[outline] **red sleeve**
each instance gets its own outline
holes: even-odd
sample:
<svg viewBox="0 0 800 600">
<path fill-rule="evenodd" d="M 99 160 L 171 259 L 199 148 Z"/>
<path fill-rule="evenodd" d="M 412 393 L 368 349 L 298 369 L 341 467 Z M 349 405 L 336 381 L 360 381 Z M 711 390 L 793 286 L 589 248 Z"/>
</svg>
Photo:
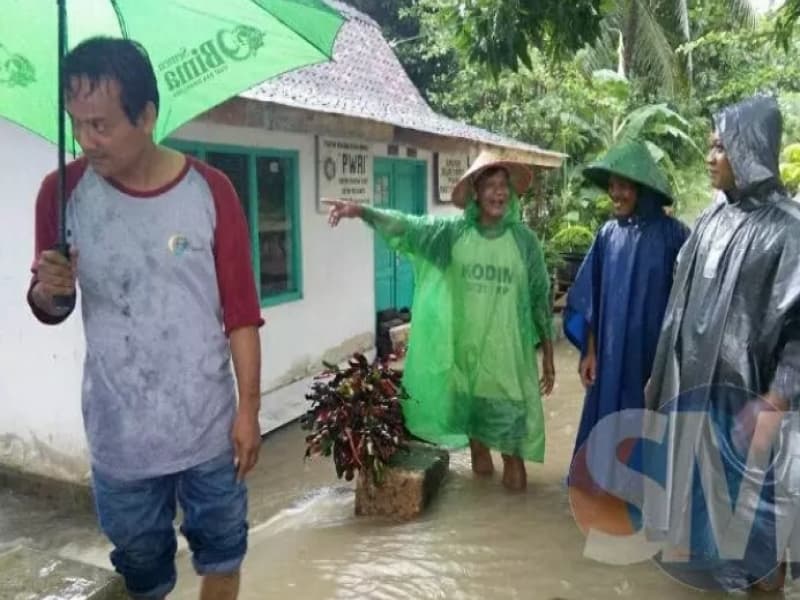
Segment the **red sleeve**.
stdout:
<svg viewBox="0 0 800 600">
<path fill-rule="evenodd" d="M 225 330 L 228 335 L 235 329 L 250 326 L 261 327 L 264 323 L 262 317 L 252 264 L 249 228 L 238 196 L 231 182 L 224 173 L 196 159 L 189 158 L 194 166 L 207 182 L 212 192 L 216 215 L 214 246 L 215 263 Z"/>
<path fill-rule="evenodd" d="M 56 170 L 46 176 L 42 182 L 36 199 L 35 216 L 34 255 L 31 267 L 32 277 L 27 296 L 28 303 L 35 317 L 41 322 L 47 324 L 57 324 L 64 321 L 68 315 L 61 317 L 54 317 L 40 310 L 33 302 L 31 296 L 32 289 L 36 282 L 36 269 L 39 256 L 43 251 L 54 248 L 58 241 L 58 233 L 60 214 L 60 210 L 58 198 L 58 174 Z M 79 159 L 67 165 L 66 170 L 66 197 L 69 198 L 83 175 L 87 165 L 85 159 Z"/>
</svg>

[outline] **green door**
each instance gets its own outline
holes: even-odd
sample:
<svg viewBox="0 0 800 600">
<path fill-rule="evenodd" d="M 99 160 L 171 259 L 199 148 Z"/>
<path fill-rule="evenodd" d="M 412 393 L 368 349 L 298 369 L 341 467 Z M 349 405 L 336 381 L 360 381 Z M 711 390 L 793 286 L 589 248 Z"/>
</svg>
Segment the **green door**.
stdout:
<svg viewBox="0 0 800 600">
<path fill-rule="evenodd" d="M 379 208 L 387 208 L 418 215 L 424 213 L 426 192 L 426 163 L 423 161 L 400 159 L 376 158 L 374 162 L 374 205 Z M 375 276 L 376 310 L 411 308 L 413 296 L 413 271 L 410 263 L 393 251 L 380 237 L 375 236 Z"/>
</svg>

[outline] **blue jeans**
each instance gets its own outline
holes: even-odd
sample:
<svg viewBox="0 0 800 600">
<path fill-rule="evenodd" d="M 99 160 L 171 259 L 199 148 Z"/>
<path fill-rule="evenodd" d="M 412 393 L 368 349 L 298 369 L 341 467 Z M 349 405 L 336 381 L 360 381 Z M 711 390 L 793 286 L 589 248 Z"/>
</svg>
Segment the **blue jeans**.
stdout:
<svg viewBox="0 0 800 600">
<path fill-rule="evenodd" d="M 124 577 L 129 594 L 134 598 L 144 600 L 164 598 L 174 588 L 176 581 L 175 559 L 177 540 L 173 523 L 176 515 L 176 501 L 180 503 L 185 517 L 181 529 L 192 551 L 194 568 L 199 575 L 235 573 L 239 570 L 247 549 L 247 494 L 245 484 L 237 482 L 232 453 L 227 454 L 182 472 L 143 480 L 124 481 L 93 471 L 95 501 L 101 529 L 114 545 L 110 560 L 117 571 Z"/>
</svg>

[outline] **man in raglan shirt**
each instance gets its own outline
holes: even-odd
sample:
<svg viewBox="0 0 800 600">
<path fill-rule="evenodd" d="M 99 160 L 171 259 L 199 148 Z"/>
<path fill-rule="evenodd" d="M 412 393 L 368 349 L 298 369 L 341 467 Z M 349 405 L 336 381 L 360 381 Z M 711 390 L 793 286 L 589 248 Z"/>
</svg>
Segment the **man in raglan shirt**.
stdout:
<svg viewBox="0 0 800 600">
<path fill-rule="evenodd" d="M 240 566 L 247 548 L 247 496 L 244 477 L 257 461 L 260 444 L 260 311 L 251 264 L 247 224 L 234 188 L 224 174 L 199 161 L 154 143 L 153 132 L 160 103 L 154 71 L 144 49 L 130 40 L 95 38 L 76 46 L 65 59 L 65 104 L 84 157 L 67 165 L 67 238 L 72 252 L 70 261 L 52 249 L 57 245 L 59 218 L 56 172 L 45 177 L 36 204 L 36 254 L 28 300 L 35 317 L 51 326 L 63 322 L 75 307 L 60 309 L 55 296 L 73 296 L 78 280 L 86 342 L 82 398 L 84 422 L 90 448 L 93 486 L 100 526 L 115 547 L 110 557 L 134 598 L 164 598 L 176 585 L 174 523 L 177 500 L 183 509 L 182 531 L 189 543 L 196 572 L 204 577 L 201 598 L 237 598 Z"/>
</svg>

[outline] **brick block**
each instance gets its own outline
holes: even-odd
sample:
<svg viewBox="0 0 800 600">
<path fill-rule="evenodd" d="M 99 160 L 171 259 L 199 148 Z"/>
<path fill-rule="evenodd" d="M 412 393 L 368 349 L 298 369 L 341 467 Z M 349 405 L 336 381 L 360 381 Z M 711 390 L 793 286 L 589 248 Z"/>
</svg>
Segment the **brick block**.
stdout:
<svg viewBox="0 0 800 600">
<path fill-rule="evenodd" d="M 398 520 L 410 520 L 420 515 L 424 511 L 438 491 L 449 470 L 449 452 L 426 444 L 410 443 L 408 452 L 399 451 L 393 458 L 385 470 L 383 482 L 378 486 L 364 473 L 359 474 L 356 489 L 355 514 L 361 516 L 380 516 Z"/>
</svg>

